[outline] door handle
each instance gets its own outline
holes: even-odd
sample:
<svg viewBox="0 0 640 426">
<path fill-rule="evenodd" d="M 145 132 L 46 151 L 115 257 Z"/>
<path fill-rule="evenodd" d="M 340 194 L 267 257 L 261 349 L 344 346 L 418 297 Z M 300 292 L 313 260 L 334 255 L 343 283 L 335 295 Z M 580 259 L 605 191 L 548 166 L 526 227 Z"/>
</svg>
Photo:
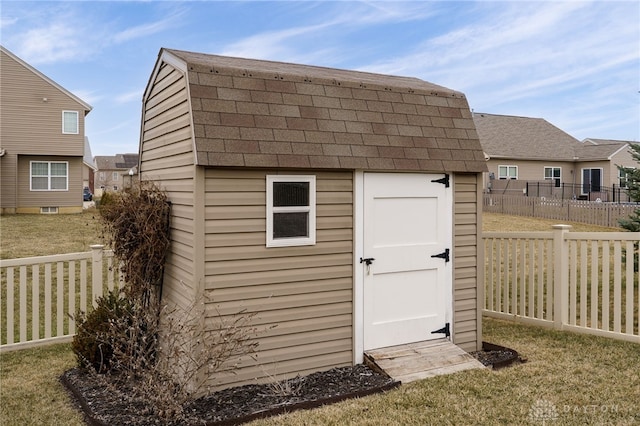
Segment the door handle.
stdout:
<svg viewBox="0 0 640 426">
<path fill-rule="evenodd" d="M 373 258 L 362 258 L 361 256 L 360 260 L 360 264 L 365 263 L 367 268 L 367 274 L 368 276 L 371 272 L 371 265 L 375 259 Z"/>
</svg>

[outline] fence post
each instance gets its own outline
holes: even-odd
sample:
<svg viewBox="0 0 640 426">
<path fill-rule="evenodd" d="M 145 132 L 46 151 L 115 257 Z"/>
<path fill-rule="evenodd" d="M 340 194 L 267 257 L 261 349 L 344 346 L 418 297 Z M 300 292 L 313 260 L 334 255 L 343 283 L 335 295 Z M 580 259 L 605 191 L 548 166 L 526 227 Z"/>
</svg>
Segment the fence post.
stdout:
<svg viewBox="0 0 640 426">
<path fill-rule="evenodd" d="M 92 253 L 92 303 L 95 308 L 96 305 L 95 300 L 103 295 L 103 251 L 104 245 L 99 244 L 95 244 L 90 246 Z"/>
<path fill-rule="evenodd" d="M 554 261 L 553 294 L 554 305 L 553 320 L 555 329 L 562 329 L 563 325 L 568 322 L 568 292 L 569 270 L 569 260 L 568 245 L 565 239 L 565 234 L 573 227 L 570 225 L 559 224 L 552 226 L 553 230 Z"/>
</svg>

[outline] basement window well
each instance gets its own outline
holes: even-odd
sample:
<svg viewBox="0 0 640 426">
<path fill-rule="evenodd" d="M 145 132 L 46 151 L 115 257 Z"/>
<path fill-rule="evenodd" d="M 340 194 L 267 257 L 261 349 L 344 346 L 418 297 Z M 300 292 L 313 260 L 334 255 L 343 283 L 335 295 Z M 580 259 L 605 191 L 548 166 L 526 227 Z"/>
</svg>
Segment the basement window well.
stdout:
<svg viewBox="0 0 640 426">
<path fill-rule="evenodd" d="M 266 212 L 267 216 L 266 243 L 267 247 L 279 247 L 309 245 L 314 245 L 316 238 L 316 193 L 315 176 L 303 175 L 267 175 L 267 197 Z"/>
</svg>

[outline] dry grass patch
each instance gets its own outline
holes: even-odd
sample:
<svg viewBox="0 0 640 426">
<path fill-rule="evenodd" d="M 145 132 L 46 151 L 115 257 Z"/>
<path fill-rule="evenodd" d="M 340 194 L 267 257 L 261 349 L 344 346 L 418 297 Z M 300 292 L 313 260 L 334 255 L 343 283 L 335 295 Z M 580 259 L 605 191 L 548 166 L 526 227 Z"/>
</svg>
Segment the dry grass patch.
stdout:
<svg viewBox="0 0 640 426">
<path fill-rule="evenodd" d="M 307 412 L 298 412 L 252 423 L 256 425 L 369 425 L 480 424 L 484 425 L 513 424 L 559 424 L 566 425 L 637 424 L 640 420 L 640 409 L 637 404 L 640 386 L 640 370 L 636 367 L 640 356 L 640 345 L 595 337 L 514 324 L 497 320 L 485 319 L 485 340 L 515 349 L 529 362 L 496 371 L 474 370 L 432 378 L 409 384 L 384 394 L 340 403 Z"/>
<path fill-rule="evenodd" d="M 101 226 L 98 210 L 92 209 L 79 214 L 55 215 L 34 215 L 28 214 L 4 215 L 0 216 L 0 258 L 5 259 L 59 254 L 90 251 L 89 245 L 101 243 Z"/>
<path fill-rule="evenodd" d="M 571 231 L 576 232 L 620 232 L 624 230 L 618 227 L 614 228 L 606 227 L 575 222 L 563 222 L 556 220 L 531 217 L 507 215 L 505 214 L 483 212 L 482 217 L 483 232 L 517 232 L 540 231 L 551 231 L 553 225 L 564 223 L 572 226 Z"/>
<path fill-rule="evenodd" d="M 74 367 L 76 362 L 68 344 L 60 344 L 37 349 L 23 350 L 0 355 L 0 424 L 8 426 L 13 425 L 84 425 L 83 418 L 79 411 L 74 408 L 70 398 L 58 379 L 63 371 Z"/>
</svg>

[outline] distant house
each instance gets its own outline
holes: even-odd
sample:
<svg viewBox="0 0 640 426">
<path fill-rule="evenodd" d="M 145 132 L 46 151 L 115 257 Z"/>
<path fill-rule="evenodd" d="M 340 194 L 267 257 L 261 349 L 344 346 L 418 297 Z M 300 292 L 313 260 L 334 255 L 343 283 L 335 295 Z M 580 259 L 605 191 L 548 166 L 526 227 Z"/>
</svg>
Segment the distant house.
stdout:
<svg viewBox="0 0 640 426">
<path fill-rule="evenodd" d="M 613 201 L 619 192 L 612 192 L 624 185 L 624 176 L 621 176 L 617 166 L 636 167 L 627 147 L 632 142 L 595 139 L 586 139 L 582 142 L 543 119 L 481 113 L 474 113 L 474 121 L 487 162 L 489 172 L 484 175 L 484 188 L 486 192 L 509 194 L 520 194 Z"/>
<path fill-rule="evenodd" d="M 129 187 L 136 179 L 139 155 L 135 153 L 129 153 L 127 154 L 117 154 L 114 156 L 95 156 L 94 161 L 97 168 L 95 182 L 95 196 L 100 197 L 104 191 L 118 191 Z"/>
<path fill-rule="evenodd" d="M 94 162 L 90 146 L 88 137 L 85 137 L 85 147 L 83 159 L 83 188 L 89 188 L 92 193 L 96 192 L 95 191 L 94 185 L 95 177 L 95 172 L 97 169 Z"/>
<path fill-rule="evenodd" d="M 91 106 L 31 66 L 4 47 L 0 46 L 0 152 L 0 214 L 23 213 L 75 213 L 83 211 L 83 161 L 85 149 L 85 117 L 91 110 Z"/>
</svg>

